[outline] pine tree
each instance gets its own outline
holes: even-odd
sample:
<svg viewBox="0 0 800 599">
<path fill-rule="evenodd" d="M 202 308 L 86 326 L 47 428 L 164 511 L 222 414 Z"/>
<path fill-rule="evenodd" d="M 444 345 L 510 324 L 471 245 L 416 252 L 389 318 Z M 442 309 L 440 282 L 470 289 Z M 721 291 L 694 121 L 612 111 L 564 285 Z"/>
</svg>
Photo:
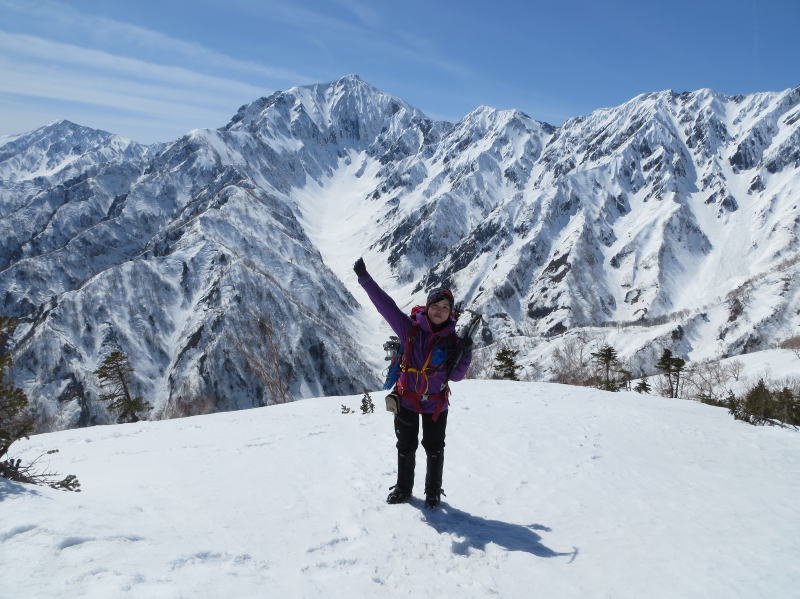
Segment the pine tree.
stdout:
<svg viewBox="0 0 800 599">
<path fill-rule="evenodd" d="M 669 349 L 665 348 L 659 361 L 656 365 L 656 368 L 662 371 L 667 378 L 669 389 L 669 396 L 674 398 L 678 396 L 678 392 L 680 388 L 680 378 L 685 366 L 685 360 L 678 357 L 674 357 Z"/>
<path fill-rule="evenodd" d="M 127 356 L 121 351 L 114 351 L 104 359 L 102 366 L 94 372 L 100 381 L 100 385 L 110 392 L 100 395 L 99 400 L 111 402 L 108 408 L 119 411 L 117 423 L 129 423 L 136 422 L 141 419 L 138 413 L 150 410 L 153 407 L 140 396 L 132 396 L 130 391 L 131 385 L 131 375 L 134 371 L 130 366 Z"/>
<path fill-rule="evenodd" d="M 618 358 L 616 350 L 611 345 L 606 344 L 597 351 L 591 354 L 592 358 L 603 368 L 604 374 L 603 379 L 598 386 L 599 388 L 610 391 L 618 391 L 618 384 L 611 377 L 612 367 L 618 363 Z"/>
<path fill-rule="evenodd" d="M 740 399 L 730 390 L 726 400 L 726 402 L 729 408 L 729 412 L 735 419 L 750 422 L 750 419 L 744 408 L 744 401 Z"/>
<path fill-rule="evenodd" d="M 633 390 L 639 393 L 651 393 L 651 387 L 646 379 L 641 379 Z"/>
<path fill-rule="evenodd" d="M 672 375 L 674 378 L 674 393 L 673 397 L 677 398 L 681 389 L 680 383 L 682 374 L 686 363 L 684 359 L 677 357 L 673 357 L 672 362 Z"/>
<path fill-rule="evenodd" d="M 671 373 L 671 368 L 672 352 L 668 349 L 664 349 L 661 358 L 655 367 L 665 373 L 669 387 L 669 396 L 674 397 L 674 390 L 673 381 Z"/>
<path fill-rule="evenodd" d="M 514 350 L 504 347 L 498 351 L 495 357 L 495 362 L 493 367 L 496 374 L 497 378 L 518 381 L 519 379 L 515 372 L 523 367 L 516 364 L 516 357 L 520 351 Z"/>
<path fill-rule="evenodd" d="M 784 387 L 775 397 L 778 405 L 778 418 L 788 425 L 796 426 L 800 424 L 800 401 L 794 397 L 793 393 L 788 387 Z"/>
<path fill-rule="evenodd" d="M 754 424 L 762 424 L 773 416 L 774 403 L 771 392 L 767 387 L 763 379 L 760 379 L 756 385 L 748 391 L 744 398 L 744 409 L 749 417 L 748 421 Z"/>
<path fill-rule="evenodd" d="M 47 484 L 53 488 L 71 491 L 79 491 L 80 483 L 74 475 L 69 475 L 60 480 L 55 479 L 56 474 L 36 472 L 36 460 L 28 464 L 23 464 L 21 460 L 9 457 L 8 452 L 15 441 L 28 437 L 34 430 L 34 420 L 28 409 L 28 399 L 24 391 L 5 381 L 6 371 L 13 364 L 10 353 L 6 348 L 16 326 L 15 320 L 0 316 L 0 476 L 19 482 L 35 484 Z M 51 450 L 48 454 L 57 452 L 57 450 Z"/>
</svg>

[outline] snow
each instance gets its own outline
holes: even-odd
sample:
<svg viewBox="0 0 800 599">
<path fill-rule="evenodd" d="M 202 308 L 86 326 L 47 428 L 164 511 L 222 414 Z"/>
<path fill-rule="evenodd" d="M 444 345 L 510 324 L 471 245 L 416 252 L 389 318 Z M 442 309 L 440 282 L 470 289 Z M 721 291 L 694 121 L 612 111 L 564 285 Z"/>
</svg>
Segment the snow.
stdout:
<svg viewBox="0 0 800 599">
<path fill-rule="evenodd" d="M 54 447 L 61 452 L 49 458 L 52 471 L 79 475 L 84 492 L 72 494 L 0 481 L 0 597 L 324 597 L 419 596 L 442 597 L 789 597 L 800 593 L 800 526 L 795 503 L 800 489 L 800 435 L 790 430 L 750 426 L 732 419 L 725 410 L 693 402 L 540 383 L 467 381 L 455 384 L 448 434 L 442 510 L 426 511 L 420 499 L 425 460 L 419 449 L 416 496 L 410 504 L 391 506 L 383 503 L 396 471 L 391 417 L 380 409 L 373 414 L 341 415 L 341 403 L 358 410 L 360 396 L 313 399 L 278 406 L 175 420 L 78 429 L 36 436 L 16 446 L 14 453 L 28 459 Z"/>
<path fill-rule="evenodd" d="M 759 379 L 763 379 L 768 386 L 772 387 L 785 384 L 787 380 L 800 380 L 800 357 L 791 350 L 785 349 L 773 349 L 759 352 L 755 352 L 721 360 L 722 365 L 737 362 L 741 364 L 743 374 L 740 379 L 740 384 L 734 388 L 734 392 L 743 393 L 757 383 Z"/>
<path fill-rule="evenodd" d="M 564 330 L 593 334 L 599 325 L 627 323 L 614 338 L 621 356 L 630 357 L 669 349 L 686 359 L 717 358 L 775 346 L 800 327 L 800 263 L 791 263 L 798 246 L 797 166 L 790 141 L 798 139 L 797 90 L 732 98 L 707 89 L 689 93 L 658 92 L 551 127 L 514 110 L 479 107 L 456 123 L 433 122 L 401 100 L 348 75 L 335 82 L 292 88 L 246 105 L 222 130 L 193 130 L 172 145 L 146 146 L 62 121 L 18 137 L 0 166 L 0 283 L 8 313 L 33 322 L 13 350 L 16 370 L 10 374 L 25 389 L 40 416 L 41 430 L 76 426 L 81 421 L 110 422 L 108 413 L 96 407 L 93 371 L 111 339 L 130 355 L 144 394 L 160 407 L 187 394 L 216 395 L 219 410 L 258 405 L 261 391 L 252 385 L 235 394 L 216 390 L 245 382 L 246 360 L 213 331 L 249 328 L 250 320 L 232 302 L 288 324 L 281 340 L 296 396 L 349 393 L 376 385 L 383 363 L 380 348 L 390 331 L 369 303 L 351 270 L 354 260 L 363 255 L 370 273 L 404 310 L 421 301 L 427 288 L 447 284 L 464 305 L 483 314 L 487 321 L 477 334 L 479 352 L 512 338 L 524 350 L 518 359 L 531 371 L 547 376 Z M 322 346 L 339 347 L 345 335 L 354 352 L 321 372 L 307 348 L 320 336 Z M 53 395 L 75 383 L 84 391 L 77 395 Z M 636 364 L 647 375 L 654 367 L 644 356 Z M 735 198 L 737 211 L 720 205 L 727 196 Z"/>
<path fill-rule="evenodd" d="M 377 172 L 381 165 L 375 160 L 350 150 L 331 174 L 320 181 L 309 179 L 306 185 L 293 191 L 292 200 L 297 205 L 302 216 L 300 220 L 306 234 L 320 253 L 325 264 L 347 288 L 363 308 L 358 321 L 360 328 L 354 335 L 358 346 L 367 348 L 365 355 L 375 369 L 383 368 L 381 346 L 392 332 L 374 308 L 353 271 L 353 263 L 363 255 L 372 275 L 379 280 L 390 277 L 389 266 L 369 259 L 368 248 L 376 238 L 375 224 L 385 208 L 376 202 L 367 202 L 366 197 L 377 186 Z"/>
<path fill-rule="evenodd" d="M 14 134 L 10 135 L 4 135 L 0 136 L 0 147 L 7 144 L 12 142 L 20 138 L 24 134 Z"/>
</svg>

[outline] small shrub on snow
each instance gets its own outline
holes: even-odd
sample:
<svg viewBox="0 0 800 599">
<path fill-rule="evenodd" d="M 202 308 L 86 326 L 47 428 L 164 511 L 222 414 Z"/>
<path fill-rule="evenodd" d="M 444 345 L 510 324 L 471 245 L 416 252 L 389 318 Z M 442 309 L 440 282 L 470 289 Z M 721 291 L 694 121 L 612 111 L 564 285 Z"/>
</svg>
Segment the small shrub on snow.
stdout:
<svg viewBox="0 0 800 599">
<path fill-rule="evenodd" d="M 369 393 L 365 391 L 363 396 L 361 405 L 360 407 L 362 414 L 374 413 L 375 406 Z"/>
</svg>

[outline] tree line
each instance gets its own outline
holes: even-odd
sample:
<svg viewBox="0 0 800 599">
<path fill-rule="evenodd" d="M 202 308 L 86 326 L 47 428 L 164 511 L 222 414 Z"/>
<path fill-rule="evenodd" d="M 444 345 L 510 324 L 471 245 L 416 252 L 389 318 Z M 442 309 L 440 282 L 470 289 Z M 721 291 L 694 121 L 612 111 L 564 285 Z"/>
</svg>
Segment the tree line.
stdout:
<svg viewBox="0 0 800 599">
<path fill-rule="evenodd" d="M 659 358 L 652 365 L 651 372 L 656 371 L 657 375 L 645 376 L 641 373 L 634 378 L 632 366 L 623 364 L 615 347 L 606 343 L 593 347 L 587 338 L 579 337 L 553 352 L 553 371 L 555 382 L 594 387 L 608 391 L 633 391 L 644 394 L 656 394 L 672 398 L 690 399 L 721 407 L 726 407 L 735 418 L 756 425 L 772 424 L 777 425 L 800 426 L 800 380 L 769 384 L 763 378 L 738 395 L 731 389 L 740 383 L 743 368 L 741 362 L 734 360 L 724 363 L 718 360 L 688 362 L 667 348 L 663 348 Z M 502 347 L 496 352 L 492 369 L 492 378 L 518 380 L 517 372 L 523 368 L 515 360 L 520 351 Z M 800 360 L 800 336 L 785 340 L 779 347 L 792 350 Z"/>
</svg>

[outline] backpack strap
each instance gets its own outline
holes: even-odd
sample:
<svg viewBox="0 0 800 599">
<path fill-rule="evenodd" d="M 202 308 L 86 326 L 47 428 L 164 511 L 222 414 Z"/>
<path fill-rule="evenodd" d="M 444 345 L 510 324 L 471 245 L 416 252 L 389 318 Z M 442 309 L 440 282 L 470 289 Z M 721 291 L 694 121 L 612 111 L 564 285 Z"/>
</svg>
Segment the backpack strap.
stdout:
<svg viewBox="0 0 800 599">
<path fill-rule="evenodd" d="M 432 418 L 435 423 L 448 400 L 450 392 L 447 378 L 452 370 L 451 360 L 456 353 L 455 349 L 458 347 L 458 335 L 454 332 L 444 338 L 431 335 L 426 345 L 424 353 L 426 357 L 423 366 L 419 369 L 409 367 L 412 344 L 419 331 L 420 327 L 416 320 L 417 313 L 425 310 L 425 306 L 417 306 L 412 309 L 411 315 L 412 325 L 404 344 L 403 356 L 400 365 L 401 373 L 415 372 L 419 374 L 425 382 L 425 388 L 422 392 L 415 390 L 406 389 L 402 383 L 402 376 L 398 377 L 396 388 L 397 393 L 412 403 L 417 413 L 422 413 L 420 400 L 424 398 L 436 400 L 438 404 Z M 438 371 L 444 369 L 447 375 L 442 388 L 432 392 L 428 388 L 428 372 L 434 370 Z M 448 356 L 444 363 L 436 367 L 430 366 L 434 349 L 438 346 L 446 347 Z"/>
<path fill-rule="evenodd" d="M 412 318 L 412 324 L 404 344 L 403 354 L 400 364 L 400 368 L 401 374 L 399 375 L 396 387 L 399 394 L 402 395 L 405 390 L 402 381 L 402 374 L 408 371 L 408 365 L 411 353 L 413 341 L 418 333 L 420 327 L 416 320 Z"/>
</svg>

